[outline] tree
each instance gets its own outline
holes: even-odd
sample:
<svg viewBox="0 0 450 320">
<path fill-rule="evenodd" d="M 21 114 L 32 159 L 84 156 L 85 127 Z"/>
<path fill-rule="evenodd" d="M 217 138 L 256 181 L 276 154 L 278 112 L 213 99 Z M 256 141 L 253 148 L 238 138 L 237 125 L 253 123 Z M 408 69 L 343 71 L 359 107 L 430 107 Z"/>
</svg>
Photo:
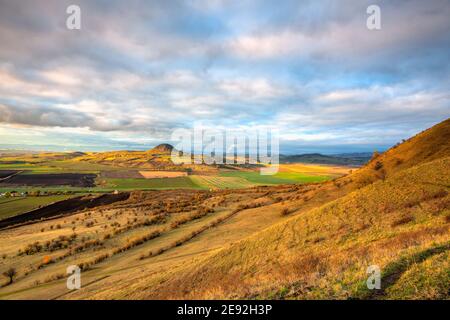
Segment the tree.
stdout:
<svg viewBox="0 0 450 320">
<path fill-rule="evenodd" d="M 5 272 L 3 274 L 4 276 L 9 278 L 9 284 L 12 284 L 13 280 L 13 279 L 17 274 L 17 270 L 16 272 L 15 268 L 10 268 Z"/>
</svg>

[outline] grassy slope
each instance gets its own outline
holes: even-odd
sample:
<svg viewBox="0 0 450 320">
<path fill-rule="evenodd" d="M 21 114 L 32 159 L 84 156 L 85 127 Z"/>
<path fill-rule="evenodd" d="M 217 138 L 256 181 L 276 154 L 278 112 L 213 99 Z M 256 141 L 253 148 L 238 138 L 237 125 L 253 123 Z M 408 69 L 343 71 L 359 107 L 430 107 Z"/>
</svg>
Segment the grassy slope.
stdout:
<svg viewBox="0 0 450 320">
<path fill-rule="evenodd" d="M 354 185 L 362 186 L 395 173 L 401 170 L 406 169 L 419 164 L 450 155 L 450 119 L 448 119 L 426 130 L 398 145 L 388 150 L 376 158 L 371 160 L 368 164 L 355 172 L 350 176 L 338 179 L 344 183 L 351 181 Z M 376 169 L 378 164 L 378 170 Z"/>
<path fill-rule="evenodd" d="M 192 240 L 161 255 L 138 262 L 137 256 L 161 242 L 170 242 L 197 224 L 205 224 L 204 218 L 188 224 L 142 246 L 116 256 L 83 274 L 83 290 L 67 294 L 64 279 L 28 289 L 38 277 L 33 274 L 23 281 L 0 290 L 0 296 L 10 298 L 51 298 L 66 293 L 62 298 L 178 298 L 182 297 L 211 298 L 265 297 L 276 298 L 345 298 L 349 297 L 378 298 L 363 290 L 367 265 L 378 264 L 384 270 L 382 298 L 416 298 L 421 296 L 414 288 L 424 288 L 428 298 L 448 297 L 448 286 L 442 285 L 448 277 L 449 207 L 449 158 L 439 159 L 450 156 L 448 134 L 450 121 L 446 122 L 408 141 L 408 147 L 401 146 L 389 151 L 394 156 L 403 156 L 403 162 L 393 161 L 388 157 L 383 159 L 386 179 L 367 186 L 367 178 L 375 181 L 382 176 L 373 167 L 360 170 L 350 176 L 318 185 L 311 185 L 263 188 L 257 196 L 256 191 L 227 192 L 227 201 L 220 210 L 229 210 L 241 203 L 250 204 L 252 195 L 269 201 L 267 205 L 242 211 L 224 223 L 208 230 Z M 0 237 L 24 237 L 20 245 L 33 242 L 42 223 L 0 233 Z M 54 267 L 64 272 L 64 266 L 75 259 L 40 270 L 35 275 L 47 276 Z M 42 234 L 52 238 L 71 226 L 69 220 L 62 230 L 46 231 Z M 296 215 L 291 218 L 280 216 L 279 211 L 285 207 L 294 210 Z M 415 277 L 416 270 L 426 272 L 427 277 Z M 85 232 L 83 227 L 76 232 Z"/>
<path fill-rule="evenodd" d="M 167 245 L 185 236 L 214 219 L 229 214 L 241 197 L 247 193 L 251 196 L 260 197 L 265 191 L 258 193 L 242 190 L 239 195 L 229 193 L 226 208 L 216 206 L 226 193 L 221 193 L 207 201 L 207 205 L 215 205 L 215 212 L 205 217 L 183 225 L 179 228 L 165 233 L 160 237 L 109 259 L 83 274 L 83 287 L 117 297 L 122 296 L 121 290 L 130 290 L 129 283 L 122 288 L 123 279 L 131 279 L 144 273 L 150 275 L 178 268 L 187 264 L 193 260 L 216 251 L 229 243 L 243 238 L 274 223 L 283 219 L 278 213 L 268 210 L 261 216 L 261 211 L 246 210 L 214 228 L 208 229 L 204 233 L 183 245 L 172 249 L 161 255 L 140 261 L 140 255 Z M 0 271 L 12 264 L 18 268 L 20 276 L 14 284 L 0 289 L 0 298 L 31 298 L 48 299 L 68 293 L 63 279 L 47 283 L 42 282 L 56 274 L 64 274 L 68 264 L 76 264 L 107 252 L 140 234 L 147 233 L 152 227 L 139 228 L 114 237 L 105 243 L 105 247 L 100 250 L 91 250 L 72 256 L 25 276 L 24 272 L 30 266 L 37 264 L 47 255 L 57 256 L 62 252 L 44 253 L 29 256 L 15 257 L 16 251 L 37 240 L 43 243 L 50 239 L 54 239 L 61 235 L 70 235 L 74 220 L 78 237 L 77 243 L 86 236 L 92 237 L 98 231 L 100 240 L 105 233 L 111 232 L 111 228 L 103 230 L 104 226 L 116 221 L 124 225 L 129 218 L 134 218 L 137 212 L 139 218 L 143 214 L 152 214 L 145 203 L 150 201 L 157 205 L 160 200 L 168 197 L 176 203 L 180 202 L 172 197 L 178 196 L 181 192 L 171 191 L 162 192 L 146 193 L 146 201 L 130 202 L 130 207 L 122 205 L 104 211 L 92 210 L 92 215 L 88 219 L 98 221 L 92 228 L 85 227 L 86 213 L 80 213 L 71 217 L 58 219 L 0 232 L 1 252 L 9 255 L 6 260 L 0 260 Z M 156 228 L 170 226 L 171 217 L 166 224 L 154 226 Z M 102 289 L 112 284 L 116 289 L 112 291 Z M 52 225 L 61 225 L 61 229 L 48 229 Z M 117 215 L 113 220 L 105 219 L 108 215 Z M 185 191 L 185 194 L 199 195 L 194 191 Z M 14 242 L 2 241 L 12 237 L 16 238 Z M 139 208 L 143 203 L 145 210 Z M 259 201 L 271 201 L 263 198 Z M 116 276 L 121 279 L 116 283 Z M 97 282 L 88 285 L 92 280 Z"/>
<path fill-rule="evenodd" d="M 360 295 L 361 285 L 366 278 L 366 268 L 375 263 L 382 268 L 397 261 L 399 257 L 411 255 L 450 241 L 449 224 L 449 212 L 450 158 L 446 158 L 412 168 L 393 176 L 385 181 L 379 181 L 322 207 L 294 217 L 288 221 L 272 227 L 176 274 L 151 292 L 143 292 L 141 297 L 188 298 L 248 297 L 345 298 Z M 448 286 L 433 286 L 434 278 L 446 273 L 443 265 L 428 270 L 429 291 L 436 292 L 437 296 L 442 295 L 442 290 L 448 290 Z M 404 298 L 415 298 L 417 293 L 412 292 Z M 389 298 L 390 290 L 385 295 Z"/>
<path fill-rule="evenodd" d="M 296 196 L 287 197 L 299 215 L 288 222 L 273 227 L 211 257 L 165 275 L 163 279 L 156 277 L 137 280 L 147 287 L 145 293 L 139 293 L 142 285 L 134 287 L 136 294 L 122 293 L 123 297 L 143 298 L 156 297 L 170 298 L 191 297 L 199 298 L 224 297 L 316 298 L 321 297 L 333 298 L 364 297 L 365 292 L 361 288 L 366 276 L 365 272 L 368 265 L 376 263 L 392 272 L 398 265 L 399 254 L 407 257 L 424 256 L 440 243 L 448 243 L 448 210 L 449 158 L 419 167 L 414 166 L 450 155 L 449 144 L 450 119 L 442 123 L 408 140 L 404 144 L 392 149 L 376 160 L 383 162 L 383 174 L 373 168 L 376 162 L 372 161 L 368 166 L 334 182 L 324 184 Z M 437 266 L 439 270 L 429 277 L 431 283 L 444 274 L 448 277 L 448 270 L 442 270 L 445 266 Z M 348 195 L 318 209 L 308 210 L 319 204 L 346 194 Z M 434 298 L 442 294 L 443 290 L 431 285 L 428 291 L 435 293 Z M 392 274 L 385 274 L 386 281 L 390 288 L 395 288 L 396 283 L 389 283 Z M 384 177 L 389 179 L 376 183 L 358 191 L 361 187 Z M 401 280 L 410 268 L 409 264 L 399 275 Z M 149 292 L 149 283 L 160 285 Z M 409 298 L 417 297 L 417 293 L 405 296 Z M 389 297 L 389 288 L 385 297 Z M 108 297 L 115 296 L 111 292 Z"/>
</svg>

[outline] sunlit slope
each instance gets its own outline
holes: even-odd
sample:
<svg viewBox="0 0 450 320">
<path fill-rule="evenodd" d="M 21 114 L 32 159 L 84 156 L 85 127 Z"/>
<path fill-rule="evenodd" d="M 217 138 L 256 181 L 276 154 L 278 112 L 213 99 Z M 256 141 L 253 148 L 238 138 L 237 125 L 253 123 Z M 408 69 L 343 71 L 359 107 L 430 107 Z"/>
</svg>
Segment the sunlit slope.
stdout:
<svg viewBox="0 0 450 320">
<path fill-rule="evenodd" d="M 365 166 L 357 170 L 353 175 L 339 179 L 344 183 L 352 182 L 352 185 L 359 186 L 363 186 L 376 180 L 385 178 L 400 171 L 422 163 L 448 156 L 450 156 L 450 118 L 440 123 L 393 147 L 382 154 L 373 157 L 371 161 Z"/>
<path fill-rule="evenodd" d="M 332 182 L 300 187 L 266 189 L 271 193 L 276 192 L 277 204 L 251 209 L 255 216 L 264 216 L 264 212 L 287 208 L 294 216 L 287 221 L 280 223 L 237 243 L 232 244 L 209 257 L 194 257 L 176 268 L 165 269 L 162 273 L 137 275 L 114 278 L 115 283 L 120 282 L 122 289 L 116 293 L 112 288 L 99 281 L 94 295 L 90 296 L 83 292 L 66 298 L 108 297 L 135 298 L 297 298 L 419 298 L 425 295 L 430 298 L 448 297 L 448 280 L 448 274 L 449 220 L 450 153 L 449 146 L 449 120 L 442 123 L 412 138 L 375 159 L 365 167 L 348 176 Z M 383 269 L 383 290 L 376 295 L 364 289 L 367 267 L 375 263 Z M 414 277 L 415 269 L 427 274 L 426 278 L 418 276 L 412 284 L 409 280 Z M 216 236 L 213 229 L 203 241 L 208 242 Z M 413 287 L 426 287 L 426 293 L 420 295 Z M 377 160 L 383 164 L 381 173 Z M 238 216 L 250 210 L 244 210 Z"/>
<path fill-rule="evenodd" d="M 446 157 L 405 170 L 323 206 L 291 218 L 287 221 L 269 228 L 198 263 L 193 267 L 165 278 L 162 284 L 141 294 L 142 298 L 160 297 L 165 298 L 253 298 L 257 297 L 280 298 L 384 298 L 395 297 L 412 298 L 421 297 L 421 293 L 411 290 L 399 293 L 399 283 L 416 270 L 426 269 L 426 278 L 419 278 L 417 286 L 426 286 L 429 298 L 448 298 L 449 280 L 448 267 L 450 210 L 450 158 Z M 377 297 L 364 289 L 367 267 L 374 264 L 386 271 L 382 282 L 383 292 Z M 448 281 L 442 284 L 442 276 Z"/>
<path fill-rule="evenodd" d="M 125 202 L 74 214 L 70 216 L 0 232 L 0 237 L 16 240 L 3 242 L 2 252 L 8 256 L 0 262 L 0 267 L 15 265 L 19 273 L 13 284 L 0 288 L 0 299 L 138 299 L 161 298 L 340 298 L 376 299 L 381 298 L 448 298 L 449 284 L 450 158 L 447 120 L 374 159 L 368 166 L 345 177 L 322 183 L 249 188 L 237 190 L 136 192 Z M 17 255 L 17 251 L 37 241 L 55 240 L 60 235 L 70 236 L 75 231 L 78 237 L 67 247 L 51 252 L 51 257 L 63 257 L 41 268 L 33 268 L 49 253 L 45 251 L 29 255 Z M 70 264 L 85 264 L 91 262 L 83 271 L 83 288 L 70 293 L 65 286 L 65 268 Z M 382 290 L 375 292 L 365 289 L 366 271 L 369 265 L 378 265 L 383 271 Z M 156 238 L 147 236 L 155 230 L 161 230 Z M 173 223 L 181 218 L 185 223 Z M 154 223 L 145 222 L 155 218 Z"/>
</svg>

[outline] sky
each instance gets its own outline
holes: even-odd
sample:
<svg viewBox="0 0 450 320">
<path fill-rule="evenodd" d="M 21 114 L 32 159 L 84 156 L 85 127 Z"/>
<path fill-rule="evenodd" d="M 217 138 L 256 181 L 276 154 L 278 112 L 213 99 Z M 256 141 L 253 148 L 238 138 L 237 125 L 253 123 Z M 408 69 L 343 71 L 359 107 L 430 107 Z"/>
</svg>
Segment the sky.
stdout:
<svg viewBox="0 0 450 320">
<path fill-rule="evenodd" d="M 148 149 L 159 143 L 170 142 L 171 133 L 177 128 L 190 128 L 198 124 L 216 129 L 269 127 L 280 130 L 280 153 L 331 153 L 382 150 L 435 124 L 450 117 L 450 2 L 446 0 L 349 1 L 247 0 L 121 1 L 107 0 L 71 1 L 59 0 L 0 0 L 0 148 L 93 151 L 127 149 Z M 74 3 L 81 8 L 81 30 L 68 30 L 66 8 Z M 381 11 L 381 30 L 369 30 L 366 25 L 368 5 L 377 4 Z"/>
</svg>

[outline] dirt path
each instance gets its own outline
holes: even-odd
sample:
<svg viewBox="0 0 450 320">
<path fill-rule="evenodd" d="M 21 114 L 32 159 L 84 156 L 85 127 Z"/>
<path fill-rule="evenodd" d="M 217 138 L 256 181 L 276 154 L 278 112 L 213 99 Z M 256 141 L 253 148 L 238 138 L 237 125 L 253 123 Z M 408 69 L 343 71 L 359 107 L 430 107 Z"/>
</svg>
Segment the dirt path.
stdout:
<svg viewBox="0 0 450 320">
<path fill-rule="evenodd" d="M 15 176 L 16 175 L 20 174 L 21 173 L 25 171 L 17 171 L 6 177 L 0 178 L 0 182 L 3 182 Z"/>
</svg>

